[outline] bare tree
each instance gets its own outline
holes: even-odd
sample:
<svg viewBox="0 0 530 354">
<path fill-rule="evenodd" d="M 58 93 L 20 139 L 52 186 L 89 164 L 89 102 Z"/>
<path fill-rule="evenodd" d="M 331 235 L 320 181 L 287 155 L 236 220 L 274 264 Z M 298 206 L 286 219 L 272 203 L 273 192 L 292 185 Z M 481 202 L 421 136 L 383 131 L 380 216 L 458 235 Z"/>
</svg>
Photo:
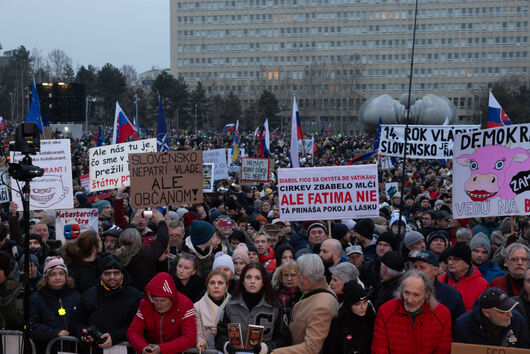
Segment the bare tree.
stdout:
<svg viewBox="0 0 530 354">
<path fill-rule="evenodd" d="M 63 79 L 65 67 L 68 63 L 72 68 L 72 62 L 71 58 L 67 56 L 65 52 L 59 49 L 53 49 L 48 55 L 48 63 L 50 67 L 51 73 L 53 77 L 52 78 L 54 81 Z"/>
<path fill-rule="evenodd" d="M 123 65 L 120 70 L 125 77 L 127 86 L 129 87 L 136 86 L 138 81 L 138 77 L 136 69 L 133 66 L 129 65 Z"/>
</svg>

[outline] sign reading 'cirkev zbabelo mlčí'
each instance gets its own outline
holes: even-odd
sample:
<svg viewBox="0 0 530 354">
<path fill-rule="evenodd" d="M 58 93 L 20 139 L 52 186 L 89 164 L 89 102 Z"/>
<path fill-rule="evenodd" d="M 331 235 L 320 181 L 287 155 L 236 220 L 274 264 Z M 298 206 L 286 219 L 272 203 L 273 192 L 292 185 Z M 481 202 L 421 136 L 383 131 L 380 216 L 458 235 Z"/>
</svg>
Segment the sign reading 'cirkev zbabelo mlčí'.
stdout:
<svg viewBox="0 0 530 354">
<path fill-rule="evenodd" d="M 203 166 L 202 151 L 171 151 L 167 152 L 160 152 L 129 154 L 129 167 L 131 183 L 130 203 L 133 208 L 142 208 L 158 206 L 166 206 L 178 204 L 199 203 L 203 202 Z"/>
<path fill-rule="evenodd" d="M 378 188 L 377 165 L 368 165 L 329 167 L 278 169 L 278 185 L 280 204 L 280 219 L 285 221 L 298 220 L 324 220 L 379 217 L 378 204 Z"/>
</svg>

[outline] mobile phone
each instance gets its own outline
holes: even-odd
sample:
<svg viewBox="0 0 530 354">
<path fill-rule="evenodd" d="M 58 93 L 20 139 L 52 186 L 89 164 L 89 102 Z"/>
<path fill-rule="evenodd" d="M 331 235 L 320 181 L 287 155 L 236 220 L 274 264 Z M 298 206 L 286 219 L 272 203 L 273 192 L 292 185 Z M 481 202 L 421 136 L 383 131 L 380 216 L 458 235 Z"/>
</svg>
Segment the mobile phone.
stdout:
<svg viewBox="0 0 530 354">
<path fill-rule="evenodd" d="M 142 216 L 145 218 L 151 218 L 153 213 L 152 211 L 148 210 L 142 212 Z"/>
</svg>

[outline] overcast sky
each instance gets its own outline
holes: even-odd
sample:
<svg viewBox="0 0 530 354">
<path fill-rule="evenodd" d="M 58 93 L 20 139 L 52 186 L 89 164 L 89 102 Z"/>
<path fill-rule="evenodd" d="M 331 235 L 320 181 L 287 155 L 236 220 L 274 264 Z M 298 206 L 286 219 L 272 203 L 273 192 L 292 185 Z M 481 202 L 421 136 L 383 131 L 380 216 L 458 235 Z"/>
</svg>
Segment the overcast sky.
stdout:
<svg viewBox="0 0 530 354">
<path fill-rule="evenodd" d="M 91 64 L 100 67 L 108 62 L 118 67 L 126 64 L 134 66 L 138 73 L 148 70 L 153 66 L 160 68 L 168 68 L 170 60 L 169 55 L 169 0 L 0 0 L 0 43 L 5 51 L 24 45 L 30 52 L 35 48 L 40 49 L 43 56 L 47 56 L 50 51 L 57 48 L 62 50 L 72 58 L 74 69 L 81 65 Z"/>
</svg>

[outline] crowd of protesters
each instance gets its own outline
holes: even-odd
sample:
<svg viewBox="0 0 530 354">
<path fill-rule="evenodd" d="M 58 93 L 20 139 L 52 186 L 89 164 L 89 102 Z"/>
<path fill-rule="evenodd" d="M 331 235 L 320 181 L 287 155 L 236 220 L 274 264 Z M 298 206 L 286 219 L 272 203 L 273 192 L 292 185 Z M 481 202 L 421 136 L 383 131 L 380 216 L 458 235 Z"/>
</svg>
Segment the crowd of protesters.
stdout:
<svg viewBox="0 0 530 354">
<path fill-rule="evenodd" d="M 216 182 L 215 193 L 205 194 L 202 204 L 174 205 L 150 213 L 129 207 L 129 188 L 108 191 L 101 200 L 81 188 L 78 176 L 88 172 L 88 149 L 97 142 L 93 136 L 71 141 L 73 172 L 75 208 L 98 208 L 99 230 L 86 231 L 63 244 L 55 239 L 54 211 L 32 211 L 29 235 L 23 235 L 22 215 L 13 201 L 3 210 L 0 228 L 0 317 L 2 328 L 19 329 L 23 326 L 20 271 L 24 262 L 23 239 L 30 238 L 30 334 L 41 353 L 49 341 L 60 336 L 78 337 L 82 350 L 92 347 L 95 352 L 126 341 L 135 353 L 177 353 L 191 348 L 216 350 L 226 353 L 245 351 L 256 353 L 329 353 L 450 352 L 452 342 L 530 348 L 528 324 L 530 320 L 530 218 L 525 216 L 454 220 L 451 211 L 452 179 L 450 162 L 431 160 L 408 160 L 406 166 L 379 170 L 380 194 L 379 217 L 371 219 L 291 222 L 281 221 L 277 188 L 274 177 L 267 184 L 243 185 L 234 177 Z M 316 152 L 303 157 L 304 166 L 344 165 L 361 150 L 371 149 L 371 137 L 316 137 Z M 231 148 L 232 134 L 189 134 L 181 131 L 169 133 L 172 149 Z M 250 325 L 263 326 L 262 342 L 251 349 L 238 349 L 228 324 L 240 323 L 241 341 L 245 343 Z M 271 156 L 277 167 L 287 167 L 288 139 L 281 134 L 271 139 Z M 241 145 L 249 156 L 257 156 L 258 140 L 250 134 L 241 134 Z M 401 190 L 387 199 L 384 182 L 403 182 Z M 6 129 L 4 141 L 9 141 L 12 130 Z"/>
</svg>

